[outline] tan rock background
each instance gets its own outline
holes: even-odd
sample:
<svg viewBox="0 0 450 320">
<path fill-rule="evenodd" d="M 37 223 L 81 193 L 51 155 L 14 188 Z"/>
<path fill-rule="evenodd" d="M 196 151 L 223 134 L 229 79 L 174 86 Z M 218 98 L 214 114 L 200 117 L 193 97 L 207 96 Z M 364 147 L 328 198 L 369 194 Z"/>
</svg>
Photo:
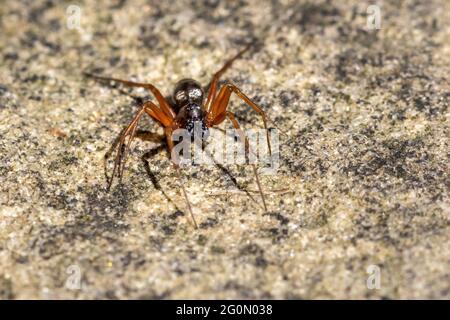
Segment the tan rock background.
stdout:
<svg viewBox="0 0 450 320">
<path fill-rule="evenodd" d="M 0 299 L 57 298 L 244 298 L 450 298 L 449 199 L 449 84 L 450 2 L 446 1 L 148 1 L 3 1 L 0 10 Z M 136 111 L 140 101 L 150 98 L 148 92 L 101 84 L 81 76 L 84 68 L 106 75 L 151 82 L 168 95 L 178 79 L 191 76 L 206 85 L 214 72 L 247 42 L 256 40 L 264 43 L 235 63 L 226 75 L 259 104 L 289 133 L 290 141 L 281 135 L 280 168 L 276 175 L 262 177 L 270 212 L 263 213 L 251 169 L 244 166 L 209 167 L 201 166 L 186 168 L 184 179 L 200 228 L 193 228 L 163 144 L 143 138 L 135 143 L 122 186 L 114 185 L 110 193 L 106 192 L 102 156 Z M 234 98 L 230 108 L 247 129 L 260 126 L 260 117 Z M 375 3 L 381 7 L 381 29 L 368 29 L 367 7 Z M 380 268 L 381 288 L 373 290 L 366 287 L 372 264 Z M 162 134 L 162 129 L 147 119 L 139 126 L 142 131 Z M 75 4 L 81 10 L 79 28 L 72 28 L 76 11 Z"/>
</svg>

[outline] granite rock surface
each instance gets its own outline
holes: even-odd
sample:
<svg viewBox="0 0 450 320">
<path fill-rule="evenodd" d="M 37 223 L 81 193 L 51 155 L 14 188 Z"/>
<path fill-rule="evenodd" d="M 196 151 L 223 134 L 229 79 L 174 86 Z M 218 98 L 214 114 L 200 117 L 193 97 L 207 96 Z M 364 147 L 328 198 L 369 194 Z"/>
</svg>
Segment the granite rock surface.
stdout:
<svg viewBox="0 0 450 320">
<path fill-rule="evenodd" d="M 421 1 L 110 1 L 4 1 L 0 8 L 0 299 L 68 299 L 281 298 L 354 298 L 361 299 L 450 298 L 449 147 L 450 2 L 445 0 Z M 183 169 L 182 181 L 187 190 L 200 229 L 193 228 L 177 178 L 169 160 L 160 126 L 148 119 L 142 120 L 121 185 L 114 183 L 109 193 L 105 191 L 104 154 L 144 101 L 153 97 L 145 90 L 124 88 L 113 83 L 99 83 L 83 76 L 82 70 L 154 84 L 166 95 L 170 95 L 177 80 L 191 76 L 206 85 L 215 71 L 230 57 L 250 41 L 258 44 L 233 65 L 224 78 L 232 81 L 264 109 L 289 136 L 280 135 L 280 162 L 277 174 L 260 177 L 267 197 L 268 213 L 263 210 L 250 166 L 189 166 Z M 261 128 L 260 117 L 234 97 L 230 107 L 245 128 Z M 230 128 L 226 121 L 218 129 Z"/>
</svg>

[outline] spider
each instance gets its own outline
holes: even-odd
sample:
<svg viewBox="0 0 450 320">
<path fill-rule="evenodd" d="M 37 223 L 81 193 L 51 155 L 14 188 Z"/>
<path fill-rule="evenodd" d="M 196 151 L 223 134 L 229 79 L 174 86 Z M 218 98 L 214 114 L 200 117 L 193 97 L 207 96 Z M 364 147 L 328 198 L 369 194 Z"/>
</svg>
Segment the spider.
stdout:
<svg viewBox="0 0 450 320">
<path fill-rule="evenodd" d="M 149 83 L 140 83 L 109 77 L 100 76 L 84 71 L 85 75 L 101 81 L 113 81 L 129 87 L 145 88 L 151 91 L 157 101 L 158 105 L 149 100 L 145 101 L 126 128 L 121 133 L 116 143 L 105 156 L 105 162 L 118 145 L 111 177 L 107 179 L 107 192 L 111 188 L 116 172 L 121 183 L 124 170 L 124 166 L 130 151 L 131 142 L 135 138 L 139 121 L 146 114 L 163 127 L 170 156 L 174 145 L 172 134 L 176 129 L 186 129 L 192 137 L 195 128 L 201 128 L 202 136 L 207 136 L 209 128 L 219 125 L 227 118 L 238 132 L 241 138 L 245 140 L 245 146 L 249 149 L 248 140 L 243 134 L 239 124 L 233 113 L 227 110 L 232 92 L 261 116 L 266 134 L 269 153 L 271 156 L 272 153 L 267 122 L 273 123 L 262 109 L 242 92 L 236 85 L 229 81 L 225 82 L 219 89 L 219 82 L 220 78 L 236 59 L 240 58 L 244 53 L 250 49 L 251 43 L 224 64 L 222 68 L 213 75 L 206 97 L 200 83 L 193 79 L 183 79 L 176 84 L 172 97 L 174 103 L 170 104 L 156 87 Z M 252 167 L 264 209 L 267 213 L 267 207 L 256 166 L 253 162 Z M 194 226 L 198 228 L 186 191 L 182 183 L 180 183 Z M 176 154 L 173 164 L 178 173 L 179 168 Z"/>
</svg>

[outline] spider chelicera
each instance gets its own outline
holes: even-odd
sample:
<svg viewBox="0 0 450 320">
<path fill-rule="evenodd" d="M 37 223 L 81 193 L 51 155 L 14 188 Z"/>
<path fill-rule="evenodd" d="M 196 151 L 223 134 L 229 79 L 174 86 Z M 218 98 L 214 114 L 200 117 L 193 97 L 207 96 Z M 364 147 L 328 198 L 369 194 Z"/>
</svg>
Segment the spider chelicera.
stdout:
<svg viewBox="0 0 450 320">
<path fill-rule="evenodd" d="M 140 87 L 150 90 L 158 102 L 158 105 L 149 100 L 144 102 L 129 124 L 122 132 L 116 145 L 117 151 L 112 174 L 107 183 L 107 191 L 111 188 L 115 175 L 118 175 L 120 184 L 123 175 L 125 162 L 130 151 L 131 142 L 135 138 L 139 121 L 144 114 L 148 115 L 163 127 L 170 155 L 174 146 L 172 134 L 176 129 L 185 129 L 192 135 L 195 127 L 201 128 L 202 134 L 206 136 L 209 128 L 219 125 L 228 117 L 234 128 L 240 132 L 241 139 L 245 140 L 245 146 L 249 148 L 247 139 L 240 129 L 239 124 L 233 113 L 227 110 L 231 94 L 234 93 L 261 116 L 267 135 L 267 142 L 270 156 L 272 152 L 267 125 L 268 120 L 272 122 L 261 108 L 249 98 L 234 84 L 228 81 L 219 88 L 219 79 L 235 60 L 241 57 L 252 45 L 248 45 L 232 58 L 228 60 L 220 70 L 215 73 L 210 83 L 206 99 L 202 87 L 195 79 L 184 79 L 178 82 L 173 93 L 173 105 L 169 103 L 155 86 L 149 83 L 140 83 L 109 77 L 99 76 L 85 72 L 84 74 L 97 80 L 112 81 L 131 87 Z M 264 209 L 267 213 L 266 202 L 255 164 L 251 163 Z M 180 183 L 190 213 L 196 228 L 198 228 L 184 185 Z M 178 159 L 173 159 L 174 168 L 178 171 Z M 109 156 L 109 152 L 105 156 L 105 160 Z M 115 151 L 115 145 L 111 151 Z"/>
</svg>

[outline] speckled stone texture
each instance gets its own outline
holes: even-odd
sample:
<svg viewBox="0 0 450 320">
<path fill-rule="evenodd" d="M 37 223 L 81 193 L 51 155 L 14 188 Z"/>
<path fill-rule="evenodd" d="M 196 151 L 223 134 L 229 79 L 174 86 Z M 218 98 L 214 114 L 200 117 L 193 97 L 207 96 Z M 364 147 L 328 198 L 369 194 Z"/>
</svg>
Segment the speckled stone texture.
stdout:
<svg viewBox="0 0 450 320">
<path fill-rule="evenodd" d="M 113 1 L 3 1 L 0 7 L 0 298 L 152 299 L 195 298 L 356 298 L 360 299 L 399 298 L 450 298 L 449 167 L 449 85 L 450 1 L 380 1 L 381 29 L 367 29 L 367 8 L 373 1 Z M 158 126 L 147 119 L 143 120 L 121 186 L 114 184 L 110 193 L 105 192 L 104 154 L 150 93 L 97 82 L 83 77 L 82 70 L 153 83 L 169 96 L 177 80 L 191 76 L 206 85 L 214 72 L 230 57 L 252 40 L 260 43 L 235 64 L 225 75 L 265 109 L 290 136 L 280 136 L 280 167 L 276 175 L 260 177 L 267 194 L 269 212 L 263 212 L 250 166 L 200 166 L 184 168 L 184 179 L 200 228 L 196 231 L 192 225 Z M 230 108 L 247 129 L 261 126 L 260 118 L 234 97 Z M 79 29 L 68 29 L 68 7 L 73 4 L 81 7 L 81 24 Z M 379 290 L 366 287 L 372 264 L 379 267 L 381 278 Z"/>
</svg>

